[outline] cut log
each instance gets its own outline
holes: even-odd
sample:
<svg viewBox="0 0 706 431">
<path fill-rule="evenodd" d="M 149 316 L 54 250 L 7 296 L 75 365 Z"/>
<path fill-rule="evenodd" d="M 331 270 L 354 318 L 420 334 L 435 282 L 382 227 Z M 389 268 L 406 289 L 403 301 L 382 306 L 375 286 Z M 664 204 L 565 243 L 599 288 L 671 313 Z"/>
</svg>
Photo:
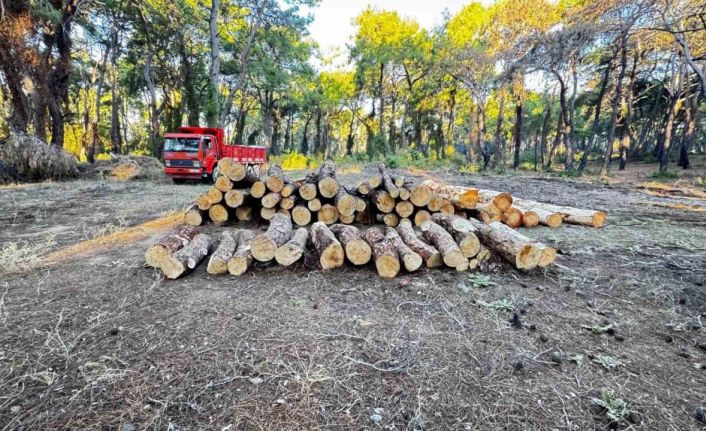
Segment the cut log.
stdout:
<svg viewBox="0 0 706 431">
<path fill-rule="evenodd" d="M 549 266 L 554 263 L 556 259 L 557 253 L 556 249 L 538 241 L 531 242 L 535 248 L 540 249 L 541 255 L 538 265 L 538 267 L 545 268 Z"/>
<path fill-rule="evenodd" d="M 214 242 L 211 237 L 205 234 L 197 234 L 187 245 L 171 255 L 163 261 L 161 268 L 165 276 L 170 279 L 176 279 L 191 269 L 193 269 L 213 250 Z"/>
<path fill-rule="evenodd" d="M 455 268 L 457 272 L 465 272 L 469 270 L 470 266 L 470 261 L 469 259 L 465 259 L 463 263 Z"/>
<path fill-rule="evenodd" d="M 315 212 L 320 210 L 322 206 L 320 199 L 316 198 L 315 198 L 308 201 L 307 202 L 307 207 L 310 211 Z"/>
<path fill-rule="evenodd" d="M 607 217 L 604 211 L 589 210 L 543 203 L 522 199 L 517 199 L 519 206 L 536 211 L 540 208 L 547 211 L 563 214 L 563 221 L 567 223 L 587 226 L 599 228 L 605 226 Z"/>
<path fill-rule="evenodd" d="M 308 201 L 316 198 L 317 194 L 317 184 L 308 182 L 302 182 L 299 189 L 299 194 L 303 199 Z"/>
<path fill-rule="evenodd" d="M 346 224 L 351 224 L 355 221 L 356 217 L 355 213 L 351 215 L 345 215 L 339 214 L 339 219 L 337 220 L 341 223 Z"/>
<path fill-rule="evenodd" d="M 397 188 L 401 188 L 404 186 L 405 182 L 405 177 L 400 175 L 391 175 L 392 180 L 395 186 L 399 187 Z"/>
<path fill-rule="evenodd" d="M 261 199 L 261 203 L 264 208 L 274 208 L 279 204 L 282 199 L 281 194 L 276 192 L 271 192 L 267 194 Z"/>
<path fill-rule="evenodd" d="M 318 218 L 318 221 L 323 222 L 328 225 L 334 224 L 338 221 L 339 217 L 339 213 L 337 207 L 331 204 L 323 204 L 317 214 Z"/>
<path fill-rule="evenodd" d="M 399 272 L 401 267 L 397 251 L 393 243 L 387 239 L 381 230 L 377 228 L 370 228 L 365 231 L 363 236 L 366 241 L 371 247 L 377 272 L 379 276 L 387 278 L 394 278 Z"/>
<path fill-rule="evenodd" d="M 369 211 L 365 211 L 361 212 L 357 212 L 355 216 L 355 220 L 357 223 L 366 224 L 370 223 L 371 219 L 371 217 Z"/>
<path fill-rule="evenodd" d="M 276 212 L 280 214 L 286 215 L 286 216 L 291 218 L 291 211 L 288 209 L 283 208 L 279 208 Z"/>
<path fill-rule="evenodd" d="M 281 246 L 290 240 L 292 236 L 292 225 L 290 217 L 280 214 L 274 214 L 270 221 L 270 224 L 266 232 L 255 237 L 252 242 L 252 255 L 257 261 L 266 262 L 272 260 L 275 256 L 277 248 Z"/>
<path fill-rule="evenodd" d="M 379 176 L 373 176 L 369 178 L 368 178 L 367 182 L 371 187 L 373 190 L 379 188 L 382 184 L 382 178 Z"/>
<path fill-rule="evenodd" d="M 211 187 L 206 193 L 208 200 L 211 204 L 216 204 L 221 202 L 223 198 L 223 192 L 215 187 Z"/>
<path fill-rule="evenodd" d="M 207 267 L 207 272 L 210 274 L 223 274 L 228 272 L 227 263 L 232 258 L 237 246 L 236 238 L 237 236 L 237 231 L 233 232 L 226 230 L 221 233 L 219 245 L 210 257 Z"/>
<path fill-rule="evenodd" d="M 276 249 L 275 258 L 278 264 L 285 266 L 290 266 L 301 258 L 306 250 L 306 247 L 309 235 L 306 228 L 299 228 L 294 233 L 292 237 L 288 242 Z"/>
<path fill-rule="evenodd" d="M 295 194 L 299 189 L 301 185 L 301 181 L 294 181 L 288 183 L 284 185 L 280 193 L 284 197 L 289 197 Z"/>
<path fill-rule="evenodd" d="M 363 181 L 357 185 L 356 190 L 357 190 L 359 194 L 366 196 L 370 193 L 371 193 L 373 189 L 367 181 Z"/>
<path fill-rule="evenodd" d="M 294 197 L 282 197 L 281 201 L 280 202 L 280 208 L 289 210 L 291 209 L 295 206 L 296 202 L 296 198 Z"/>
<path fill-rule="evenodd" d="M 233 182 L 226 176 L 218 176 L 214 184 L 215 187 L 223 192 L 227 192 L 233 188 Z"/>
<path fill-rule="evenodd" d="M 248 221 L 252 220 L 252 211 L 253 211 L 252 207 L 248 206 L 241 206 L 236 209 L 236 218 L 241 221 Z"/>
<path fill-rule="evenodd" d="M 428 211 L 424 210 L 419 210 L 415 213 L 414 218 L 414 225 L 418 227 L 419 227 L 426 221 L 430 219 L 431 215 Z"/>
<path fill-rule="evenodd" d="M 524 227 L 529 228 L 533 228 L 537 226 L 540 222 L 538 214 L 534 211 L 528 210 L 530 211 L 522 211 L 517 208 L 522 214 L 522 223 Z"/>
<path fill-rule="evenodd" d="M 468 220 L 452 215 L 439 213 L 432 215 L 431 219 L 450 233 L 458 245 L 465 258 L 473 258 L 479 253 L 481 246 L 478 236 L 478 230 L 473 223 Z"/>
<path fill-rule="evenodd" d="M 360 212 L 365 212 L 367 208 L 367 204 L 365 200 L 359 197 L 354 197 L 356 198 L 355 207 L 355 211 Z"/>
<path fill-rule="evenodd" d="M 385 231 L 386 239 L 390 241 L 394 245 L 401 260 L 405 268 L 409 272 L 413 272 L 417 270 L 421 267 L 423 260 L 421 256 L 410 248 L 401 238 L 394 228 L 388 227 Z"/>
<path fill-rule="evenodd" d="M 302 205 L 296 205 L 291 211 L 291 216 L 295 224 L 299 226 L 304 226 L 308 225 L 311 221 L 311 214 L 310 210 L 306 207 Z"/>
<path fill-rule="evenodd" d="M 505 212 L 504 211 L 501 217 L 501 221 L 505 224 L 513 228 L 517 228 L 523 225 L 523 213 L 518 209 L 513 207 L 509 207 Z"/>
<path fill-rule="evenodd" d="M 543 252 L 533 244 L 534 241 L 515 230 L 499 222 L 493 222 L 488 225 L 472 219 L 467 220 L 472 223 L 477 228 L 478 235 L 484 245 L 488 247 L 501 256 L 502 258 L 511 263 L 518 269 L 527 270 L 535 268 L 539 263 Z"/>
<path fill-rule="evenodd" d="M 410 199 L 411 193 L 407 188 L 401 187 L 397 190 L 399 190 L 399 199 L 406 201 Z"/>
<path fill-rule="evenodd" d="M 245 178 L 247 173 L 246 168 L 244 165 L 237 162 L 233 162 L 226 171 L 221 170 L 220 172 L 227 177 L 233 182 L 240 182 Z"/>
<path fill-rule="evenodd" d="M 359 266 L 367 263 L 371 260 L 372 251 L 369 245 L 363 238 L 359 229 L 353 226 L 340 224 L 331 225 L 331 230 L 336 236 L 344 248 L 347 259 L 355 265 Z"/>
<path fill-rule="evenodd" d="M 336 178 L 336 169 L 335 164 L 331 161 L 327 159 L 316 172 L 316 180 L 319 192 L 324 198 L 334 198 L 338 192 L 340 186 Z"/>
<path fill-rule="evenodd" d="M 386 173 L 383 165 L 379 165 L 378 167 L 380 174 L 383 189 L 389 193 L 391 197 L 395 199 L 399 197 L 399 189 L 393 180 L 391 175 Z"/>
<path fill-rule="evenodd" d="M 514 206 L 518 209 L 526 213 L 528 212 L 532 212 L 536 213 L 540 224 L 553 228 L 557 228 L 561 226 L 563 222 L 564 217 L 562 213 L 550 211 L 539 206 L 526 206 L 521 203 L 515 203 Z"/>
<path fill-rule="evenodd" d="M 426 207 L 429 203 L 432 198 L 433 192 L 429 187 L 424 184 L 420 184 L 413 187 L 410 192 L 410 196 L 409 200 L 417 207 Z"/>
<path fill-rule="evenodd" d="M 227 206 L 233 208 L 237 208 L 241 206 L 244 202 L 246 197 L 248 197 L 250 193 L 249 190 L 243 189 L 231 189 L 225 193 L 224 199 Z"/>
<path fill-rule="evenodd" d="M 184 217 L 184 222 L 192 226 L 198 226 L 202 225 L 205 219 L 207 212 L 199 209 L 198 205 L 194 204 L 188 208 L 185 212 Z"/>
<path fill-rule="evenodd" d="M 404 218 L 408 218 L 413 214 L 414 210 L 414 205 L 409 201 L 400 201 L 396 203 L 395 211 L 400 217 Z"/>
<path fill-rule="evenodd" d="M 431 192 L 440 196 L 449 201 L 456 206 L 465 209 L 474 209 L 479 201 L 479 191 L 475 188 L 456 186 L 449 185 L 431 180 L 425 180 L 421 185 L 429 188 Z"/>
<path fill-rule="evenodd" d="M 200 210 L 207 210 L 213 205 L 210 200 L 208 195 L 206 193 L 199 195 L 195 200 L 196 205 L 197 205 Z"/>
<path fill-rule="evenodd" d="M 267 221 L 271 220 L 274 215 L 275 213 L 276 215 L 277 210 L 273 208 L 266 208 L 262 207 L 260 210 L 260 216 L 263 220 L 267 220 Z"/>
<path fill-rule="evenodd" d="M 411 222 L 407 219 L 401 220 L 396 229 L 400 237 L 409 248 L 422 257 L 426 266 L 430 268 L 442 266 L 444 264 L 441 254 L 435 248 L 419 239 L 413 229 Z"/>
<path fill-rule="evenodd" d="M 226 173 L 234 162 L 234 159 L 229 157 L 225 157 L 221 159 L 220 159 L 217 164 L 217 168 L 218 172 L 222 175 L 225 175 Z"/>
<path fill-rule="evenodd" d="M 449 267 L 455 268 L 462 265 L 466 259 L 466 258 L 452 236 L 442 227 L 431 220 L 428 220 L 421 225 L 421 230 L 425 238 L 435 246 L 435 247 L 441 254 L 445 265 Z"/>
<path fill-rule="evenodd" d="M 501 221 L 502 217 L 502 213 L 495 205 L 491 203 L 487 203 L 480 207 L 476 214 L 484 223 L 489 224 L 489 223 Z"/>
<path fill-rule="evenodd" d="M 384 223 L 386 226 L 391 227 L 396 227 L 398 224 L 400 219 L 398 215 L 394 213 L 389 213 L 385 214 L 376 214 L 376 220 L 380 223 Z"/>
<path fill-rule="evenodd" d="M 163 237 L 155 244 L 148 248 L 145 254 L 145 258 L 147 265 L 157 268 L 160 268 L 165 259 L 188 244 L 198 233 L 197 229 L 191 225 L 185 225 Z"/>
<path fill-rule="evenodd" d="M 268 169 L 268 177 L 266 181 L 266 186 L 270 191 L 279 193 L 283 188 L 285 184 L 291 182 L 291 181 L 284 173 L 283 169 L 279 165 L 275 164 Z"/>
<path fill-rule="evenodd" d="M 439 195 L 434 193 L 433 192 L 432 197 L 427 205 L 427 209 L 433 213 L 438 212 L 442 209 L 441 208 L 446 201 L 446 200 Z"/>
<path fill-rule="evenodd" d="M 390 195 L 387 191 L 381 190 L 376 190 L 370 194 L 372 202 L 380 212 L 386 213 L 390 213 L 395 209 L 396 201 Z"/>
<path fill-rule="evenodd" d="M 227 264 L 228 272 L 232 275 L 238 276 L 244 274 L 251 265 L 253 258 L 251 252 L 252 241 L 256 235 L 254 231 L 250 230 L 239 230 L 236 237 L 237 247 L 232 257 Z"/>
<path fill-rule="evenodd" d="M 453 204 L 449 201 L 445 199 L 444 200 L 439 210 L 442 213 L 450 215 L 454 215 L 455 213 L 455 208 Z"/>
<path fill-rule="evenodd" d="M 318 258 L 319 263 L 322 269 L 326 270 L 342 266 L 344 262 L 345 253 L 341 244 L 325 223 L 321 222 L 316 222 L 311 227 L 311 242 Z"/>
<path fill-rule="evenodd" d="M 210 220 L 217 224 L 222 224 L 227 222 L 229 218 L 229 213 L 226 207 L 220 204 L 214 204 L 208 211 L 209 216 Z"/>
<path fill-rule="evenodd" d="M 478 202 L 483 203 L 491 203 L 496 206 L 501 213 L 505 211 L 512 206 L 513 202 L 513 197 L 509 193 L 490 190 L 486 190 L 480 189 L 478 192 Z"/>
<path fill-rule="evenodd" d="M 356 199 L 353 195 L 349 194 L 347 190 L 343 187 L 339 187 L 339 189 L 335 197 L 334 201 L 338 210 L 339 214 L 347 216 L 353 215 L 356 210 Z"/>
<path fill-rule="evenodd" d="M 265 182 L 263 181 L 257 181 L 251 186 L 250 191 L 250 195 L 254 198 L 262 198 L 265 194 L 267 191 L 267 187 Z"/>
</svg>

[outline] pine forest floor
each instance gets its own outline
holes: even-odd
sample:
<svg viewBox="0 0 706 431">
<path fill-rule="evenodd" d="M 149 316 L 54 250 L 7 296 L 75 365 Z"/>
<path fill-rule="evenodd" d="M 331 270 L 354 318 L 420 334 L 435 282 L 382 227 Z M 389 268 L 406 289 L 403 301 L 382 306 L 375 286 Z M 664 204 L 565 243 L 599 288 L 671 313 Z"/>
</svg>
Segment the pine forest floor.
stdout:
<svg viewBox="0 0 706 431">
<path fill-rule="evenodd" d="M 536 228 L 525 232 L 561 250 L 557 264 L 545 271 L 522 274 L 505 266 L 497 273 L 480 275 L 441 270 L 424 271 L 390 280 L 379 279 L 371 268 L 308 272 L 301 263 L 289 268 L 262 265 L 239 278 L 207 275 L 204 265 L 180 280 L 170 282 L 143 265 L 143 251 L 163 233 L 152 220 L 163 216 L 165 225 L 175 222 L 170 213 L 182 209 L 207 186 L 87 180 L 0 187 L 0 430 L 96 429 L 143 430 L 301 430 L 305 429 L 572 430 L 608 429 L 697 430 L 706 418 L 706 378 L 706 197 L 626 181 L 607 184 L 534 176 L 476 176 L 415 170 L 407 176 L 431 177 L 461 185 L 475 185 L 552 203 L 607 210 L 609 226 L 598 230 L 566 225 L 560 229 Z M 342 174 L 343 182 L 354 182 L 375 170 L 371 167 Z M 49 264 L 39 256 L 55 251 Z"/>
</svg>

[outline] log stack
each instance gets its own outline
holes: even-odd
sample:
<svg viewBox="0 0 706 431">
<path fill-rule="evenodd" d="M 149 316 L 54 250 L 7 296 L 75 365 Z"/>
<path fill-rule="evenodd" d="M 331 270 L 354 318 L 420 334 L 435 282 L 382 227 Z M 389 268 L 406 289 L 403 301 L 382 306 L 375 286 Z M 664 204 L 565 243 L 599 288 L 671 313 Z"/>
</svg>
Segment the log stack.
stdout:
<svg viewBox="0 0 706 431">
<path fill-rule="evenodd" d="M 347 187 L 336 178 L 336 166 L 329 160 L 301 179 L 292 179 L 277 165 L 270 167 L 267 178 L 259 179 L 230 159 L 222 159 L 217 167 L 220 174 L 212 188 L 197 198 L 185 215 L 186 225 L 161 239 L 146 251 L 146 264 L 161 270 L 167 278 L 179 278 L 203 262 L 207 262 L 207 273 L 239 276 L 247 272 L 255 261 L 289 266 L 301 261 L 310 268 L 328 270 L 347 265 L 357 268 L 369 265 L 382 277 L 389 278 L 426 269 L 446 267 L 459 271 L 496 270 L 501 258 L 517 270 L 526 271 L 551 266 L 558 254 L 554 248 L 526 236 L 517 229 L 539 226 L 558 227 L 565 223 L 594 227 L 604 227 L 607 218 L 603 212 L 548 204 L 515 197 L 505 192 L 469 187 L 454 186 L 431 180 L 414 183 L 390 173 L 380 166 L 376 174 L 353 187 Z M 231 221 L 259 221 L 269 223 L 265 231 L 256 223 L 234 229 L 223 227 Z M 196 228 L 208 220 L 212 221 L 220 231 L 211 236 L 198 232 Z"/>
</svg>

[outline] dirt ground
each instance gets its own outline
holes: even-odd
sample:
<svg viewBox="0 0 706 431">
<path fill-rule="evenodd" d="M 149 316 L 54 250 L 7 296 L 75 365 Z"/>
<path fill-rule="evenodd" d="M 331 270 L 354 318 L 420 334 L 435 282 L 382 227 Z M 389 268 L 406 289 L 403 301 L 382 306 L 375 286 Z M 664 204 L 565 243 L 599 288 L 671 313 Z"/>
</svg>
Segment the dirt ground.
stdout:
<svg viewBox="0 0 706 431">
<path fill-rule="evenodd" d="M 554 203 L 607 210 L 610 224 L 599 230 L 573 226 L 525 231 L 562 251 L 556 265 L 543 272 L 519 273 L 506 266 L 487 277 L 444 270 L 423 271 L 391 280 L 379 279 L 372 268 L 309 272 L 300 264 L 290 268 L 262 265 L 240 278 L 208 276 L 203 265 L 181 280 L 169 281 L 143 265 L 143 252 L 162 232 L 135 226 L 182 208 L 207 186 L 85 181 L 0 188 L 0 247 L 3 251 L 0 272 L 0 430 L 76 429 L 165 430 L 300 430 L 304 429 L 575 430 L 605 429 L 694 430 L 704 428 L 706 399 L 706 221 L 706 201 L 661 190 L 637 189 L 632 183 L 594 184 L 558 178 L 514 176 L 471 176 L 452 173 L 414 171 L 414 175 L 508 191 L 518 196 Z M 35 256 L 58 250 L 50 266 Z M 342 175 L 349 182 L 366 175 L 353 172 Z"/>
</svg>

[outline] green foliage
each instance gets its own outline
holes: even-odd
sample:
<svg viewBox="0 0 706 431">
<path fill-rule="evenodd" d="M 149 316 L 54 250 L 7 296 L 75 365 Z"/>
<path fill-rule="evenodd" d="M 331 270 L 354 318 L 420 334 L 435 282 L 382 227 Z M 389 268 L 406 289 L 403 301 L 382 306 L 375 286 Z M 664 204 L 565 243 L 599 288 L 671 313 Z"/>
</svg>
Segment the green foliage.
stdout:
<svg viewBox="0 0 706 431">
<path fill-rule="evenodd" d="M 502 299 L 500 300 L 496 300 L 491 302 L 487 302 L 483 300 L 476 300 L 476 304 L 489 309 L 501 311 L 514 311 L 514 306 L 510 300 L 506 299 Z"/>
<path fill-rule="evenodd" d="M 605 355 L 599 355 L 593 359 L 593 363 L 594 362 L 598 364 L 607 369 L 614 369 L 619 367 L 623 365 L 623 363 L 617 359 L 611 356 Z"/>
<path fill-rule="evenodd" d="M 478 288 L 484 288 L 498 285 L 492 281 L 490 277 L 486 275 L 477 273 L 469 274 L 468 280 L 472 283 L 473 287 Z"/>
<path fill-rule="evenodd" d="M 601 398 L 592 398 L 592 402 L 603 409 L 605 416 L 613 422 L 619 422 L 627 417 L 630 413 L 627 402 L 621 398 L 620 398 L 611 390 L 604 390 L 601 394 Z"/>
</svg>

